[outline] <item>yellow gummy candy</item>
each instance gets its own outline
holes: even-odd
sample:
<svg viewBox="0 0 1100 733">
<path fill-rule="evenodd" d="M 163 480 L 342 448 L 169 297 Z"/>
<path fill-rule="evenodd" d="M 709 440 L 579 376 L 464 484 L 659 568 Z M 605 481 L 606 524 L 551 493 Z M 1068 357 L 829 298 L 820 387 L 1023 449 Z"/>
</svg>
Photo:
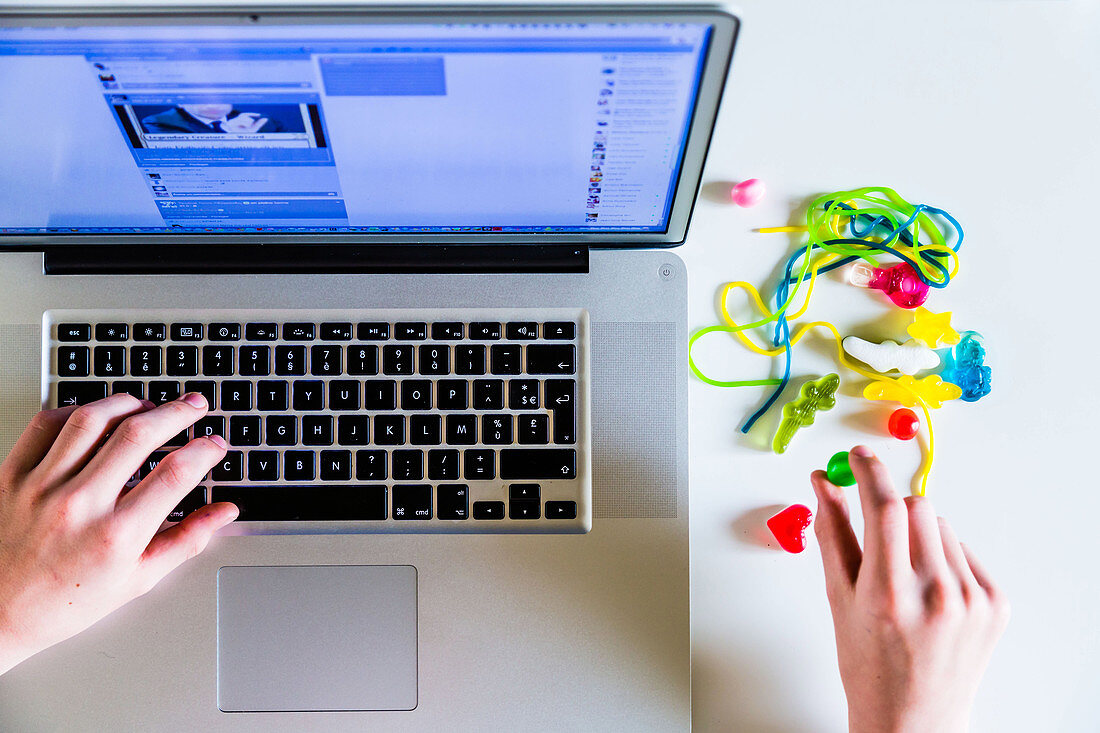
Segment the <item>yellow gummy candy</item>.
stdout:
<svg viewBox="0 0 1100 733">
<path fill-rule="evenodd" d="M 943 402 L 959 399 L 963 391 L 956 385 L 943 381 L 938 375 L 931 375 L 919 380 L 907 375 L 899 378 L 894 382 L 875 381 L 867 385 L 863 394 L 866 399 L 878 401 L 895 401 L 912 408 L 918 404 L 916 394 L 931 408 L 940 408 Z"/>
<path fill-rule="evenodd" d="M 907 328 L 908 335 L 934 349 L 941 345 L 953 345 L 959 343 L 961 336 L 950 324 L 952 312 L 934 313 L 923 307 L 918 307 L 914 313 L 914 323 Z"/>
</svg>

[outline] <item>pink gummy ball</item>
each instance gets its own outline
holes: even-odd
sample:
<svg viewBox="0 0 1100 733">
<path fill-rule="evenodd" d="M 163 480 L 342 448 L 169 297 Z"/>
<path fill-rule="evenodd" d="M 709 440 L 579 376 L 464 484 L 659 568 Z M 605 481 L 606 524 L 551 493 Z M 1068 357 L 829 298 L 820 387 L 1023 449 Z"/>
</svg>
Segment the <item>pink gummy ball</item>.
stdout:
<svg viewBox="0 0 1100 733">
<path fill-rule="evenodd" d="M 742 207 L 750 207 L 756 205 L 764 196 L 766 189 L 765 184 L 758 179 L 753 178 L 741 182 L 733 186 L 730 192 L 730 196 L 733 203 Z"/>
</svg>

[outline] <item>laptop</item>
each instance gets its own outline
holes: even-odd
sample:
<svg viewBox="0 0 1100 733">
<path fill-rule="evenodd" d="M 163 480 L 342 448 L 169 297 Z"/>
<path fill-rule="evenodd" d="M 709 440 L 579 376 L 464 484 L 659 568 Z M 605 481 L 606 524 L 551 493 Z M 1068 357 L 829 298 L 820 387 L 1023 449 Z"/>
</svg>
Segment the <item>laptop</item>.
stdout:
<svg viewBox="0 0 1100 733">
<path fill-rule="evenodd" d="M 690 689 L 685 268 L 670 248 L 683 243 L 737 31 L 737 19 L 708 6 L 527 8 L 5 9 L 0 17 L 0 284 L 0 453 L 6 453 L 36 410 L 127 392 L 159 403 L 200 390 L 213 407 L 208 416 L 152 455 L 136 480 L 187 438 L 217 432 L 231 444 L 225 459 L 165 520 L 173 523 L 208 501 L 233 501 L 242 513 L 206 550 L 143 596 L 87 631 L 34 657 L 0 678 L 0 728 L 7 731 L 681 730 L 690 726 Z"/>
</svg>

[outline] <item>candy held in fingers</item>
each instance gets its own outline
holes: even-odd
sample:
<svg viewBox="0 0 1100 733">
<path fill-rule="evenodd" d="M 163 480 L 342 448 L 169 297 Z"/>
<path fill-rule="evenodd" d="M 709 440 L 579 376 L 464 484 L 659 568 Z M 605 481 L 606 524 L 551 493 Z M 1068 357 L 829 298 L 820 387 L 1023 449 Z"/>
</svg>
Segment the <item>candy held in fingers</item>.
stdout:
<svg viewBox="0 0 1100 733">
<path fill-rule="evenodd" d="M 892 413 L 888 422 L 888 428 L 891 435 L 900 440 L 912 440 L 917 434 L 920 427 L 920 422 L 919 418 L 914 411 L 907 408 L 899 408 Z"/>
<path fill-rule="evenodd" d="M 789 506 L 766 521 L 768 527 L 782 548 L 791 553 L 801 553 L 806 547 L 806 530 L 812 522 L 813 515 L 809 507 L 799 504 Z"/>
<path fill-rule="evenodd" d="M 856 482 L 850 466 L 849 457 L 849 453 L 844 450 L 835 454 L 829 459 L 826 470 L 826 474 L 829 481 L 837 486 L 851 486 Z"/>
<path fill-rule="evenodd" d="M 730 193 L 730 197 L 733 203 L 742 207 L 750 207 L 756 205 L 764 196 L 766 189 L 765 184 L 758 179 L 753 178 L 740 182 L 732 187 Z"/>
</svg>

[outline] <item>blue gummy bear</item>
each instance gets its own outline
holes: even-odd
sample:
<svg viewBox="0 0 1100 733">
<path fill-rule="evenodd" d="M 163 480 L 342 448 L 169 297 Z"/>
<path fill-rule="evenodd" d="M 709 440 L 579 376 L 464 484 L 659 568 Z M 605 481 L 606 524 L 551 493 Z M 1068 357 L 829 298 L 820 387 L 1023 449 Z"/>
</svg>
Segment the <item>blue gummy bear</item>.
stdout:
<svg viewBox="0 0 1100 733">
<path fill-rule="evenodd" d="M 977 332 L 967 331 L 955 347 L 944 355 L 945 367 L 940 375 L 943 380 L 958 385 L 962 391 L 961 400 L 968 402 L 975 402 L 991 392 L 991 369 L 983 364 L 986 354 L 982 338 Z"/>
</svg>

